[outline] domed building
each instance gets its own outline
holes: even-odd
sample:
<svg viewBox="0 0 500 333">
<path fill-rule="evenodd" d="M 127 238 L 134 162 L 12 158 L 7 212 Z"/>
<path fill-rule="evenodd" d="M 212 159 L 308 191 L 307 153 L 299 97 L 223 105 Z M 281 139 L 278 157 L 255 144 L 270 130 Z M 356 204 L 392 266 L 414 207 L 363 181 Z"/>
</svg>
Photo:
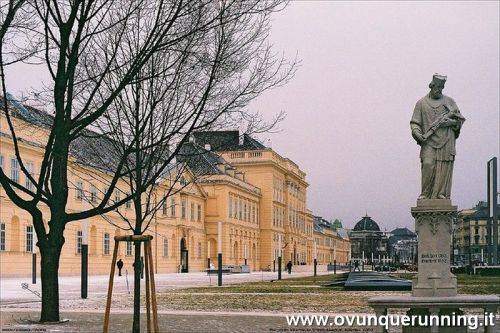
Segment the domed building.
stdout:
<svg viewBox="0 0 500 333">
<path fill-rule="evenodd" d="M 358 221 L 354 227 L 349 233 L 349 237 L 351 241 L 351 255 L 353 259 L 364 259 L 368 263 L 372 263 L 372 258 L 376 263 L 379 259 L 386 259 L 388 254 L 388 238 L 386 234 L 380 230 L 379 225 L 367 214 Z"/>
</svg>

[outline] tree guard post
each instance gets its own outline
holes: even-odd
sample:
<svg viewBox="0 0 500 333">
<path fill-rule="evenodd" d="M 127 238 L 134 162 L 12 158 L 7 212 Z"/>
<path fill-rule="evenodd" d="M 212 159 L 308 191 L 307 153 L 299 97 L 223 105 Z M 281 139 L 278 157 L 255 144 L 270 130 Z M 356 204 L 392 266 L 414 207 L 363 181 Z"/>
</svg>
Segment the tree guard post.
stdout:
<svg viewBox="0 0 500 333">
<path fill-rule="evenodd" d="M 131 235 L 127 236 L 114 236 L 115 241 L 110 273 L 106 306 L 104 319 L 103 332 L 108 333 L 112 293 L 117 255 L 119 246 L 119 242 L 143 242 L 144 244 L 145 277 L 146 283 L 146 297 L 147 319 L 147 332 L 159 332 L 155 286 L 153 266 L 153 260 L 151 246 L 151 241 L 154 237 L 150 235 Z"/>
</svg>

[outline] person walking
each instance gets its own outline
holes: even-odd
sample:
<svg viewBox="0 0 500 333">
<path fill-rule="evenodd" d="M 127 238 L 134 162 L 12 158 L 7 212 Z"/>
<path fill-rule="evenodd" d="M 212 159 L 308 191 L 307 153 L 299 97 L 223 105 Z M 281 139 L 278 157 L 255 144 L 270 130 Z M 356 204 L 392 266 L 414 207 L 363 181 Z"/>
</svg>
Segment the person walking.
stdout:
<svg viewBox="0 0 500 333">
<path fill-rule="evenodd" d="M 291 274 L 292 266 L 292 262 L 290 261 L 289 260 L 286 266 L 288 273 L 289 274 Z"/>
<path fill-rule="evenodd" d="M 123 262 L 121 258 L 116 262 L 118 263 L 116 263 L 118 270 L 118 276 L 122 276 L 121 271 L 123 267 Z"/>
</svg>

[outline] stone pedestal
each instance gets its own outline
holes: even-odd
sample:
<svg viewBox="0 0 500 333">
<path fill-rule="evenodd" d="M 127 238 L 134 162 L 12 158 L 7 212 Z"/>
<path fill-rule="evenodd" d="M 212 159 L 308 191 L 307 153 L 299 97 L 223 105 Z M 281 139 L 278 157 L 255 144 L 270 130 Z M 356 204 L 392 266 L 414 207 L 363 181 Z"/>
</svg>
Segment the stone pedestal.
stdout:
<svg viewBox="0 0 500 333">
<path fill-rule="evenodd" d="M 413 280 L 412 295 L 416 297 L 432 297 L 457 296 L 457 285 L 456 278 L 450 271 L 450 265 L 452 234 L 452 220 L 457 211 L 457 207 L 452 205 L 450 199 L 424 199 L 417 201 L 417 206 L 411 208 L 411 212 L 415 220 L 415 229 L 418 236 L 418 274 Z"/>
</svg>

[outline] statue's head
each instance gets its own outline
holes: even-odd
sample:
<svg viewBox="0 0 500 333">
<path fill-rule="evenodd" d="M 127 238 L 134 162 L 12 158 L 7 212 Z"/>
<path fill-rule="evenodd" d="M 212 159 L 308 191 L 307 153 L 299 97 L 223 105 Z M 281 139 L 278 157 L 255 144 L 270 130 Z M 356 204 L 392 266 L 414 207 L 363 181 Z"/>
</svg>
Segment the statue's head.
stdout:
<svg viewBox="0 0 500 333">
<path fill-rule="evenodd" d="M 434 74 L 431 82 L 429 85 L 430 90 L 431 88 L 430 94 L 431 98 L 436 99 L 438 99 L 442 97 L 442 91 L 444 88 L 447 77 L 445 75 L 435 74 Z"/>
</svg>

